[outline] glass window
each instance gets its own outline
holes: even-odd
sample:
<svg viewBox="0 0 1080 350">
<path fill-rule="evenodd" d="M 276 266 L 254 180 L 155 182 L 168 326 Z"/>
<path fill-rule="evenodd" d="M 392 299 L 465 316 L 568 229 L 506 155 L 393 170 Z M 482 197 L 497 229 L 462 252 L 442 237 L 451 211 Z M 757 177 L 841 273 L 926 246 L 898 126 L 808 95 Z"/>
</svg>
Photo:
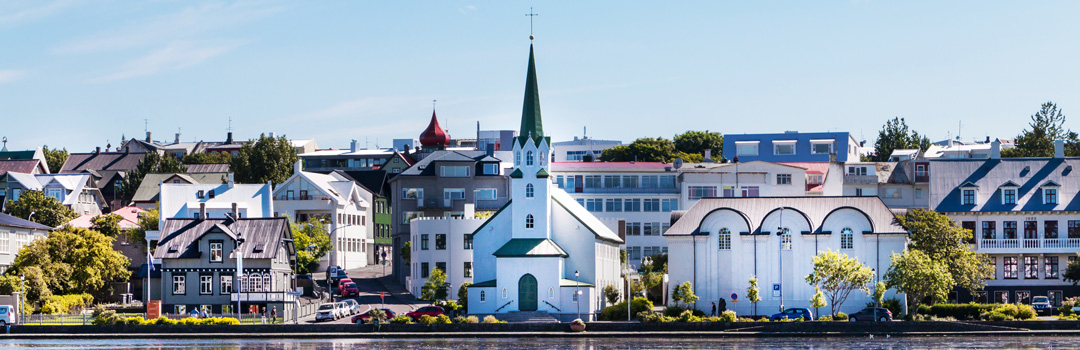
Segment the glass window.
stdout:
<svg viewBox="0 0 1080 350">
<path fill-rule="evenodd" d="M 1068 238 L 1080 238 L 1080 220 L 1068 220 Z"/>
<path fill-rule="evenodd" d="M 1057 204 L 1058 200 L 1057 189 L 1051 188 L 1043 188 L 1044 198 L 1044 204 Z"/>
<path fill-rule="evenodd" d="M 640 181 L 640 188 L 659 188 L 659 177 L 656 175 L 642 175 Z"/>
<path fill-rule="evenodd" d="M 831 148 L 832 144 L 830 143 L 812 143 L 812 154 L 827 154 L 831 153 Z"/>
<path fill-rule="evenodd" d="M 223 242 L 209 242 L 210 252 L 210 262 L 222 262 L 223 257 L 222 254 Z"/>
<path fill-rule="evenodd" d="M 1052 221 L 1049 220 L 1044 222 L 1044 238 L 1049 239 L 1058 239 L 1058 223 L 1056 220 Z"/>
<path fill-rule="evenodd" d="M 758 156 L 758 145 L 757 141 L 752 143 L 745 143 L 741 144 L 736 142 L 737 156 Z"/>
<path fill-rule="evenodd" d="M 530 229 L 534 228 L 534 222 L 535 220 L 532 214 L 528 214 L 526 218 L 525 223 L 525 227 L 526 229 Z"/>
<path fill-rule="evenodd" d="M 528 198 L 534 198 L 534 187 L 532 183 L 526 185 L 525 192 L 525 197 Z"/>
<path fill-rule="evenodd" d="M 185 294 L 185 276 L 173 276 L 173 294 Z"/>
<path fill-rule="evenodd" d="M 1014 189 L 1004 189 L 1002 192 L 1003 200 L 1003 204 L 1009 205 L 1012 204 L 1016 204 L 1016 189 L 1012 188 Z"/>
<path fill-rule="evenodd" d="M 731 250 L 731 233 L 727 228 L 723 228 L 719 230 L 718 238 L 719 242 L 719 250 Z"/>
<path fill-rule="evenodd" d="M 1024 259 L 1025 275 L 1025 279 L 1038 279 L 1038 273 L 1039 269 L 1038 262 L 1038 258 L 1033 256 L 1025 256 Z"/>
<path fill-rule="evenodd" d="M 1003 229 L 1004 239 L 1017 239 L 1017 221 L 1004 221 L 1004 227 Z"/>
<path fill-rule="evenodd" d="M 212 294 L 212 288 L 213 276 L 207 275 L 203 276 L 200 276 L 200 294 Z"/>
<path fill-rule="evenodd" d="M 409 224 L 412 220 L 417 218 L 421 216 L 422 212 L 405 212 L 403 216 L 402 216 L 404 225 L 405 224 Z"/>
<path fill-rule="evenodd" d="M 441 166 L 441 177 L 465 177 L 469 176 L 469 166 Z"/>
<path fill-rule="evenodd" d="M 1058 279 L 1059 263 L 1059 257 L 1053 256 L 1044 258 L 1045 276 L 1046 279 Z"/>
<path fill-rule="evenodd" d="M 528 166 L 533 166 L 535 161 L 533 151 L 528 151 L 526 154 L 526 159 L 525 159 L 527 167 Z"/>
<path fill-rule="evenodd" d="M 427 262 L 422 262 L 421 265 L 421 278 L 428 278 L 429 274 L 429 263 Z"/>
<path fill-rule="evenodd" d="M 605 200 L 605 211 L 610 212 L 622 212 L 622 206 L 623 200 L 618 198 L 609 198 Z"/>
<path fill-rule="evenodd" d="M 645 212 L 659 212 L 661 208 L 660 205 L 660 199 L 656 198 L 652 198 L 648 199 L 643 199 L 643 207 Z"/>
<path fill-rule="evenodd" d="M 464 249 L 469 250 L 473 249 L 473 235 L 471 234 L 465 234 L 464 236 L 463 234 L 464 240 L 463 244 L 464 248 Z"/>
<path fill-rule="evenodd" d="M 795 155 L 795 143 L 774 143 L 774 155 Z"/>
<path fill-rule="evenodd" d="M 634 175 L 625 175 L 623 176 L 622 177 L 622 187 L 625 188 L 637 188 L 639 187 L 638 180 L 638 176 Z"/>
<path fill-rule="evenodd" d="M 429 235 L 427 234 L 422 234 L 421 237 L 421 250 L 428 250 Z"/>
<path fill-rule="evenodd" d="M 776 177 L 777 177 L 776 182 L 779 185 L 788 185 L 792 184 L 792 174 L 777 174 Z"/>
<path fill-rule="evenodd" d="M 688 189 L 689 194 L 688 195 L 690 200 L 696 200 L 701 198 L 710 197 L 716 197 L 716 186 L 689 186 Z"/>
<path fill-rule="evenodd" d="M 626 235 L 641 235 L 641 223 L 637 222 L 627 222 L 625 223 L 626 231 Z"/>
<path fill-rule="evenodd" d="M 675 211 L 679 210 L 678 201 L 678 199 L 672 199 L 674 198 L 670 199 L 662 199 L 662 205 L 661 210 L 666 212 L 671 211 Z"/>
<path fill-rule="evenodd" d="M 403 199 L 424 199 L 423 192 L 423 188 L 404 188 L 402 196 Z"/>
<path fill-rule="evenodd" d="M 1037 221 L 1024 221 L 1024 239 L 1037 239 Z"/>
<path fill-rule="evenodd" d="M 480 294 L 480 302 L 485 302 L 486 300 L 486 295 L 485 291 L 481 291 Z"/>
<path fill-rule="evenodd" d="M 600 175 L 584 175 L 584 188 L 602 188 L 602 181 Z"/>
<path fill-rule="evenodd" d="M 604 175 L 603 178 L 605 188 L 622 188 L 621 177 L 616 175 Z"/>
<path fill-rule="evenodd" d="M 623 209 L 627 212 L 641 212 L 641 198 L 633 198 L 624 200 L 624 205 Z"/>
<path fill-rule="evenodd" d="M 590 198 L 585 200 L 585 207 L 588 211 L 593 212 L 603 212 L 604 199 L 599 198 Z"/>
<path fill-rule="evenodd" d="M 996 291 L 994 292 L 995 296 L 995 300 L 999 303 L 1004 304 L 1008 304 L 1009 302 L 1009 292 L 1007 291 Z"/>
<path fill-rule="evenodd" d="M 974 205 L 975 203 L 975 190 L 973 189 L 966 189 L 962 190 L 962 204 L 965 205 Z"/>
<path fill-rule="evenodd" d="M 227 275 L 221 275 L 220 278 L 220 294 L 227 294 L 232 293 L 233 276 Z"/>
<path fill-rule="evenodd" d="M 518 151 L 514 153 L 514 162 L 515 166 L 520 166 L 521 164 L 521 153 L 522 152 Z"/>
<path fill-rule="evenodd" d="M 792 237 L 789 229 L 784 227 L 782 235 L 780 235 L 781 241 L 780 245 L 782 250 L 792 250 Z"/>
<path fill-rule="evenodd" d="M 466 278 L 471 278 L 472 276 L 472 263 L 470 262 L 464 262 L 463 265 L 463 276 Z"/>
<path fill-rule="evenodd" d="M 662 175 L 664 176 L 660 176 L 660 188 L 676 188 L 675 175 Z"/>
<path fill-rule="evenodd" d="M 435 249 L 438 250 L 445 250 L 446 248 L 446 234 L 436 234 L 435 237 L 435 245 L 436 245 Z"/>
<path fill-rule="evenodd" d="M 486 163 L 484 164 L 483 165 L 483 169 L 484 175 L 499 175 L 498 164 L 494 163 Z"/>
<path fill-rule="evenodd" d="M 476 200 L 497 200 L 497 189 L 493 188 L 482 188 L 475 191 Z"/>
<path fill-rule="evenodd" d="M 983 221 L 982 238 L 984 239 L 996 239 L 996 222 L 992 221 Z"/>
<path fill-rule="evenodd" d="M 853 249 L 853 230 L 850 228 L 844 228 L 841 232 L 841 249 Z"/>
<path fill-rule="evenodd" d="M 1013 256 L 1004 257 L 1004 279 L 1018 279 L 1018 261 L 1017 257 Z"/>
</svg>

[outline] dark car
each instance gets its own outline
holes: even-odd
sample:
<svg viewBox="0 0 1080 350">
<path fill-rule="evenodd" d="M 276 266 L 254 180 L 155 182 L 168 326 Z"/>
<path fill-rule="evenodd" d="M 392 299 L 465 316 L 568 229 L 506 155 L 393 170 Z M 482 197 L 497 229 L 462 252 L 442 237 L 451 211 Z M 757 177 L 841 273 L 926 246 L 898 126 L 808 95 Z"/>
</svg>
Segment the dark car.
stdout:
<svg viewBox="0 0 1080 350">
<path fill-rule="evenodd" d="M 352 319 L 352 323 L 357 323 L 357 324 L 365 322 L 371 318 L 370 311 L 353 317 Z M 392 319 L 397 316 L 392 310 L 383 308 L 385 309 L 381 309 L 386 315 L 386 320 Z"/>
<path fill-rule="evenodd" d="M 410 312 L 404 315 L 415 321 L 420 319 L 423 315 L 436 316 L 444 314 L 443 308 L 438 306 L 424 306 L 414 311 Z"/>
<path fill-rule="evenodd" d="M 803 308 L 788 308 L 781 313 L 773 314 L 769 319 L 773 321 L 777 321 L 783 319 L 797 319 L 801 318 L 807 321 L 813 321 L 813 316 L 811 311 L 807 309 Z"/>
<path fill-rule="evenodd" d="M 1037 314 L 1045 314 L 1049 315 L 1053 309 L 1049 299 L 1047 296 L 1036 296 L 1032 298 L 1032 306 Z"/>
<path fill-rule="evenodd" d="M 893 321 L 893 314 L 886 308 L 872 308 L 868 307 L 858 312 L 849 315 L 849 321 L 853 322 L 862 321 L 872 321 L 876 319 L 877 321 L 882 322 Z"/>
<path fill-rule="evenodd" d="M 359 290 L 357 284 L 350 282 L 342 284 L 340 289 L 340 293 L 342 297 L 359 297 Z"/>
</svg>

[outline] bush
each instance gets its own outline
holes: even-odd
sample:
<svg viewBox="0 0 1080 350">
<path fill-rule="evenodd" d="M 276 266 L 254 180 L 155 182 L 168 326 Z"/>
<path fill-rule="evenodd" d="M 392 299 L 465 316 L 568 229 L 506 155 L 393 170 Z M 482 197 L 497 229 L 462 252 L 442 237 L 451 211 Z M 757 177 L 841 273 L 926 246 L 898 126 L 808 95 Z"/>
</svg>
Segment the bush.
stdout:
<svg viewBox="0 0 1080 350">
<path fill-rule="evenodd" d="M 627 315 L 627 304 L 625 301 L 605 308 L 601 311 L 600 320 L 610 321 L 627 320 L 623 318 Z M 632 314 L 637 315 L 643 311 L 651 311 L 653 307 L 652 302 L 645 298 L 641 297 L 635 297 L 632 302 Z"/>
<path fill-rule="evenodd" d="M 903 313 L 903 308 L 900 299 L 894 298 L 889 298 L 882 301 L 882 307 L 887 309 L 896 317 L 900 317 Z"/>
<path fill-rule="evenodd" d="M 467 316 L 469 317 L 462 316 L 458 316 L 453 319 L 453 323 L 462 324 L 472 324 L 479 323 L 479 319 L 475 316 Z"/>
<path fill-rule="evenodd" d="M 737 314 L 732 310 L 727 310 L 722 312 L 720 318 L 719 316 L 719 321 L 722 322 L 735 322 L 737 319 Z"/>
<path fill-rule="evenodd" d="M 82 294 L 58 295 L 51 295 L 44 298 L 41 303 L 41 313 L 47 314 L 76 313 L 93 302 L 93 297 L 88 294 L 84 293 Z"/>
<path fill-rule="evenodd" d="M 173 325 L 178 324 L 178 321 L 165 317 L 159 317 L 152 321 L 152 324 L 157 325 Z"/>
<path fill-rule="evenodd" d="M 441 314 L 436 317 L 435 323 L 446 324 L 450 324 L 452 323 L 450 317 L 444 314 Z"/>
<path fill-rule="evenodd" d="M 679 316 L 678 320 L 681 322 L 701 322 L 702 320 L 701 318 L 697 316 L 690 310 L 684 310 Z"/>
<path fill-rule="evenodd" d="M 919 310 L 919 314 L 930 316 L 939 319 L 974 320 L 1007 321 L 1008 320 L 1024 320 L 1035 319 L 1037 315 L 1031 305 L 1021 304 L 984 304 L 969 303 L 965 304 L 948 304 L 920 305 Z"/>
<path fill-rule="evenodd" d="M 849 320 L 849 316 L 846 314 L 842 312 L 838 312 L 836 316 L 834 317 L 833 317 L 835 321 L 847 321 Z"/>
<path fill-rule="evenodd" d="M 129 325 L 144 325 L 148 324 L 147 320 L 146 320 L 141 316 L 138 316 L 134 317 L 129 317 L 124 319 L 124 324 Z"/>
<path fill-rule="evenodd" d="M 505 323 L 505 321 L 501 321 L 496 318 L 492 315 L 488 315 L 483 319 L 483 323 Z"/>
<path fill-rule="evenodd" d="M 411 319 L 407 316 L 403 315 L 399 315 L 388 321 L 390 322 L 387 323 L 394 324 L 411 324 L 413 323 Z"/>
<path fill-rule="evenodd" d="M 117 323 L 120 319 L 116 316 L 116 312 L 113 310 L 106 309 L 104 305 L 97 305 L 94 310 L 92 315 L 94 319 L 92 322 L 93 325 L 113 325 Z"/>
<path fill-rule="evenodd" d="M 701 317 L 706 315 L 702 311 L 694 309 L 684 308 L 677 306 L 669 306 L 664 309 L 664 315 L 671 317 L 680 317 L 684 311 L 692 311 L 693 315 Z"/>
<path fill-rule="evenodd" d="M 905 320 L 910 321 L 936 321 L 953 322 L 958 320 L 951 317 L 941 317 L 923 314 L 915 315 L 911 317 L 906 317 Z"/>
<path fill-rule="evenodd" d="M 1080 296 L 1076 297 L 1071 297 L 1064 300 L 1058 310 L 1061 316 L 1071 316 L 1075 314 L 1075 311 L 1073 311 L 1073 307 L 1080 306 Z"/>
</svg>

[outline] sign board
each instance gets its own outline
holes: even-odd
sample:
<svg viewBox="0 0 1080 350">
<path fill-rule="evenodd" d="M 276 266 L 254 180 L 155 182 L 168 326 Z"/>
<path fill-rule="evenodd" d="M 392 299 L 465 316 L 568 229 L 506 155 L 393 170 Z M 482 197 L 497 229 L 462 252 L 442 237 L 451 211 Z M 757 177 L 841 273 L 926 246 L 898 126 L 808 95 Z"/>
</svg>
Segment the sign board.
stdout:
<svg viewBox="0 0 1080 350">
<path fill-rule="evenodd" d="M 161 300 L 149 300 L 147 304 L 147 308 L 146 312 L 147 314 L 146 318 L 149 320 L 160 318 L 161 314 Z"/>
<path fill-rule="evenodd" d="M 775 297 L 780 297 L 782 293 L 781 286 L 781 284 L 773 284 L 772 292 L 774 298 Z"/>
<path fill-rule="evenodd" d="M 732 293 L 730 296 L 731 302 L 738 302 L 738 297 L 736 293 Z"/>
</svg>

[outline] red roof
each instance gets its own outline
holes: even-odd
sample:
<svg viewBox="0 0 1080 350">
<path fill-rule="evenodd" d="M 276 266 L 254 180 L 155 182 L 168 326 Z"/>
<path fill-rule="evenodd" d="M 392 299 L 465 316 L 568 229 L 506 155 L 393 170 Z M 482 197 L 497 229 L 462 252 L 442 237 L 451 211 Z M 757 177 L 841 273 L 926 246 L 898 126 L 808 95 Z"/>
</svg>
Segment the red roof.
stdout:
<svg viewBox="0 0 1080 350">
<path fill-rule="evenodd" d="M 450 138 L 440 126 L 437 120 L 434 110 L 428 127 L 420 136 L 420 142 L 422 146 L 444 146 L 448 144 L 450 140 Z"/>
<path fill-rule="evenodd" d="M 820 174 L 824 177 L 828 174 L 830 162 L 790 162 L 788 163 L 778 163 L 781 164 L 798 167 L 806 169 L 806 174 Z M 823 191 L 823 184 L 815 184 L 807 183 L 806 186 L 808 192 L 819 192 Z"/>
<path fill-rule="evenodd" d="M 0 176 L 10 172 L 33 174 L 35 169 L 40 161 L 37 159 L 4 159 L 0 161 Z"/>
</svg>

